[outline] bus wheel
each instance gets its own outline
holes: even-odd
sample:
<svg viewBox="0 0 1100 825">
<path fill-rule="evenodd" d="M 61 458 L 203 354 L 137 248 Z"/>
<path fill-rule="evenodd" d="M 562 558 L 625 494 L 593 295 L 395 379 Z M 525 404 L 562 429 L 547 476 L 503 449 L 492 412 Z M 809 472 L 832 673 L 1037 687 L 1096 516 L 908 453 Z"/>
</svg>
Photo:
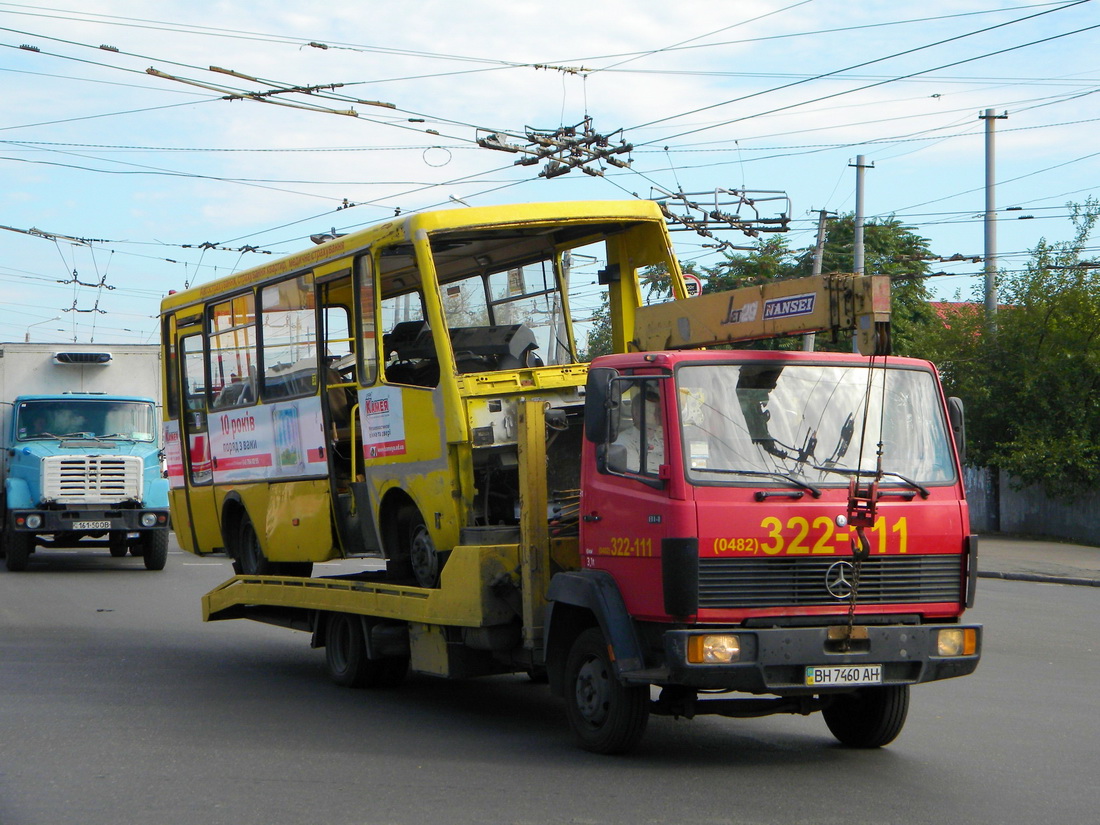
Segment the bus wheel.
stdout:
<svg viewBox="0 0 1100 825">
<path fill-rule="evenodd" d="M 238 525 L 236 545 L 234 557 L 237 562 L 234 566 L 238 573 L 245 575 L 274 575 L 273 566 L 263 554 L 258 538 L 250 518 L 247 514 L 243 514 Z"/>
<path fill-rule="evenodd" d="M 423 520 L 417 512 L 415 520 L 411 523 L 408 535 L 408 542 L 409 554 L 413 575 L 418 585 L 425 588 L 433 588 L 438 586 L 439 580 L 439 556 L 433 541 Z"/>
<path fill-rule="evenodd" d="M 120 558 L 125 557 L 128 551 L 127 540 L 128 534 L 124 531 L 113 531 L 108 534 L 108 546 L 111 557 Z"/>
<path fill-rule="evenodd" d="M 145 569 L 155 571 L 163 570 L 167 561 L 169 536 L 167 528 L 142 532 L 140 541 Z"/>
<path fill-rule="evenodd" d="M 650 709 L 648 686 L 624 686 L 616 677 L 602 630 L 590 627 L 578 636 L 567 657 L 565 669 L 565 693 L 567 717 L 579 747 L 592 752 L 606 754 L 626 753 L 638 744 L 646 728 Z"/>
<path fill-rule="evenodd" d="M 6 531 L 0 538 L 4 546 L 7 570 L 14 572 L 25 570 L 28 564 L 30 555 L 33 551 L 35 543 L 35 534 L 11 531 Z"/>
<path fill-rule="evenodd" d="M 909 703 L 909 685 L 862 688 L 851 694 L 839 695 L 822 711 L 826 724 L 837 740 L 848 747 L 859 748 L 877 748 L 888 744 L 900 734 L 906 720 Z"/>
<path fill-rule="evenodd" d="M 419 510 L 413 504 L 406 504 L 397 512 L 394 528 L 390 533 L 392 546 L 385 546 L 388 578 L 395 583 L 410 583 L 423 588 L 438 587 L 441 559 Z"/>
<path fill-rule="evenodd" d="M 325 640 L 326 668 L 331 680 L 340 686 L 356 688 L 377 687 L 385 688 L 396 687 L 404 678 L 408 670 L 409 661 L 407 657 L 370 659 L 367 653 L 363 622 L 359 616 L 345 613 L 330 613 L 328 620 Z"/>
</svg>

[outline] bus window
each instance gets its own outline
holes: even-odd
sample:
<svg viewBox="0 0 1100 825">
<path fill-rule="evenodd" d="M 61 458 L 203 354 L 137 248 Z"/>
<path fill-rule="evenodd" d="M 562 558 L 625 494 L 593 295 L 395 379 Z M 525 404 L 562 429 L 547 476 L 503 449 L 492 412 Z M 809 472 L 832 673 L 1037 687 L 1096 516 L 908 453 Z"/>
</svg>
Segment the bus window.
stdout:
<svg viewBox="0 0 1100 825">
<path fill-rule="evenodd" d="M 255 301 L 253 293 L 247 293 L 213 306 L 211 311 L 210 348 L 210 384 L 208 391 L 212 407 L 237 406 L 256 402 L 256 376 L 257 352 L 255 322 Z"/>
<path fill-rule="evenodd" d="M 393 319 L 383 336 L 383 354 L 386 360 L 385 375 L 387 382 L 427 387 L 438 386 L 440 371 L 432 333 L 426 321 L 418 294 L 407 294 L 382 300 L 382 319 Z"/>
<path fill-rule="evenodd" d="M 266 401 L 315 394 L 317 386 L 317 340 L 312 283 L 312 274 L 300 276 L 265 287 L 261 292 L 263 356 L 263 394 Z"/>
</svg>

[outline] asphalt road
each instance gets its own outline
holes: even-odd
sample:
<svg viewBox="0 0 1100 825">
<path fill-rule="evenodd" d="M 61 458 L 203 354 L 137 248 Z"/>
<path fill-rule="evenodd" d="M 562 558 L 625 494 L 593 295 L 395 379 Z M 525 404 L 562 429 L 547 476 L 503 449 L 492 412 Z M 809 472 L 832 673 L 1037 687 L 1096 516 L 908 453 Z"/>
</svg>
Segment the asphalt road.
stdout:
<svg viewBox="0 0 1100 825">
<path fill-rule="evenodd" d="M 987 625 L 983 662 L 974 676 L 915 688 L 907 727 L 893 746 L 869 753 L 838 747 L 819 716 L 678 721 L 655 717 L 638 753 L 622 759 L 589 755 L 573 747 L 559 702 L 522 675 L 454 683 L 414 675 L 396 692 L 353 691 L 332 686 L 323 674 L 322 651 L 309 650 L 307 634 L 241 621 L 202 624 L 199 597 L 231 574 L 228 563 L 182 555 L 174 546 L 164 572 L 145 571 L 140 560 L 39 551 L 28 573 L 0 573 L 0 825 L 244 823 L 425 823 L 753 823 L 1014 823 L 1094 821 L 1100 802 L 1095 776 L 1100 674 L 1100 591 L 1094 588 L 995 580 L 981 581 L 978 605 L 968 616 Z"/>
</svg>

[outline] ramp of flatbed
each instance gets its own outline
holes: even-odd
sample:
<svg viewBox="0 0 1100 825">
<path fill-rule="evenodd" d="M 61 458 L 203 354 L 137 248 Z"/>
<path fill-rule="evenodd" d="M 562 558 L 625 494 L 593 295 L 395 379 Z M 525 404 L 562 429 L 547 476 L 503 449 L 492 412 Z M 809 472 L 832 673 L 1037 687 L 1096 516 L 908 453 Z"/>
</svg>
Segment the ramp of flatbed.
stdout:
<svg viewBox="0 0 1100 825">
<path fill-rule="evenodd" d="M 518 586 L 519 551 L 517 545 L 455 547 L 444 569 L 439 589 L 429 589 L 348 577 L 314 578 L 271 576 L 235 576 L 203 596 L 203 619 L 208 622 L 247 614 L 240 609 L 255 606 L 353 613 L 420 623 L 472 627 L 489 626 L 509 621 L 516 615 L 498 594 L 498 589 L 510 581 Z"/>
</svg>

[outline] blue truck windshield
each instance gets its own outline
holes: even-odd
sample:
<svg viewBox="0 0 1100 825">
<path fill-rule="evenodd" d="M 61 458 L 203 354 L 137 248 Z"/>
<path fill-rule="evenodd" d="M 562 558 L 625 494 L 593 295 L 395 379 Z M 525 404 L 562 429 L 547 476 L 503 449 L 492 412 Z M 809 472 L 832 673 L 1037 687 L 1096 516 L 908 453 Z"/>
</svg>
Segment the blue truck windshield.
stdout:
<svg viewBox="0 0 1100 825">
<path fill-rule="evenodd" d="M 16 436 L 19 441 L 76 438 L 154 442 L 156 434 L 156 425 L 153 405 L 145 402 L 101 399 L 43 399 L 20 402 L 16 411 Z"/>
<path fill-rule="evenodd" d="M 853 474 L 875 474 L 880 448 L 884 484 L 943 484 L 955 481 L 953 456 L 934 378 L 928 371 L 900 368 L 876 369 L 840 364 L 794 364 L 778 362 L 684 365 L 676 373 L 680 417 L 683 424 L 686 472 L 690 482 L 705 484 L 729 484 L 768 483 L 768 478 L 793 478 L 819 486 L 847 485 Z"/>
</svg>

